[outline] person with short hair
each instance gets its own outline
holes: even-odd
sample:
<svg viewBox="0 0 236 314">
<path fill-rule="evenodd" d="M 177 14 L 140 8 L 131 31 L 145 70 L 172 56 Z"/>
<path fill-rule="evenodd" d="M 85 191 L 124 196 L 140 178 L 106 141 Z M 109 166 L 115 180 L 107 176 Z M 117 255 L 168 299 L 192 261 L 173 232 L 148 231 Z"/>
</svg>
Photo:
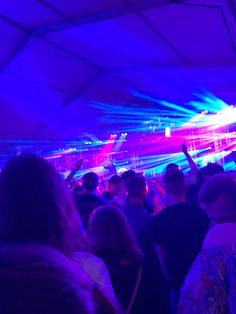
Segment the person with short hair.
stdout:
<svg viewBox="0 0 236 314">
<path fill-rule="evenodd" d="M 190 205 L 185 202 L 185 190 L 186 192 L 185 177 L 183 172 L 177 169 L 171 169 L 166 172 L 164 176 L 164 185 L 166 193 L 168 197 L 168 206 L 154 217 L 152 229 L 153 229 L 153 238 L 162 268 L 166 276 L 171 292 L 172 313 L 175 313 L 178 302 L 179 294 L 185 278 L 194 261 L 195 258 L 200 251 L 203 241 L 208 229 L 208 219 L 205 213 L 200 208 Z"/>
<path fill-rule="evenodd" d="M 224 173 L 224 169 L 222 166 L 215 163 L 208 163 L 206 166 L 198 170 L 196 174 L 196 183 L 194 184 L 190 184 L 186 193 L 186 201 L 191 204 L 199 205 L 198 200 L 198 195 L 203 184 L 210 178 L 215 175 L 219 173 Z"/>
<path fill-rule="evenodd" d="M 136 235 L 140 245 L 143 250 L 146 250 L 146 246 L 149 246 L 150 234 L 149 235 L 152 219 L 152 215 L 148 214 L 145 206 L 145 202 L 147 193 L 147 187 L 145 178 L 140 176 L 136 176 L 128 180 L 126 184 L 128 197 L 126 205 L 124 206 L 123 211 L 131 227 Z"/>
<path fill-rule="evenodd" d="M 102 196 L 104 197 L 102 198 L 109 200 L 107 201 L 112 201 L 116 195 L 120 193 L 122 186 L 121 188 L 122 181 L 121 177 L 118 175 L 114 175 L 110 177 L 108 181 L 108 187 L 107 191 L 104 192 Z"/>
<path fill-rule="evenodd" d="M 83 175 L 82 180 L 82 185 L 85 191 L 88 192 L 92 193 L 97 189 L 99 182 L 99 178 L 97 174 L 93 172 L 87 172 L 87 173 Z"/>
<path fill-rule="evenodd" d="M 180 167 L 175 163 L 170 163 L 166 166 L 165 170 L 166 172 L 170 170 L 177 169 L 175 170 L 180 170 Z"/>
<path fill-rule="evenodd" d="M 122 181 L 126 183 L 129 179 L 136 177 L 136 172 L 133 170 L 128 170 L 124 172 L 123 172 L 121 176 Z"/>
<path fill-rule="evenodd" d="M 89 220 L 90 216 L 94 209 L 95 209 L 106 204 L 106 200 L 101 197 L 97 194 L 97 189 L 99 182 L 99 178 L 97 174 L 93 172 L 87 172 L 82 178 L 82 186 L 84 191 L 80 195 L 74 196 L 76 197 L 76 201 L 77 207 L 82 219 L 85 229 L 87 229 L 87 227 Z"/>
<path fill-rule="evenodd" d="M 220 165 L 216 163 L 209 163 L 204 167 L 202 169 L 202 175 L 205 183 L 210 177 L 211 177 L 215 175 L 220 173 L 224 173 L 224 168 Z"/>
<path fill-rule="evenodd" d="M 236 260 L 235 250 L 236 246 L 236 181 L 225 174 L 217 174 L 208 180 L 203 186 L 199 195 L 199 201 L 211 220 L 213 226 L 209 231 L 205 239 L 202 250 L 198 256 L 187 277 L 183 288 L 181 294 L 178 313 L 182 314 L 197 313 L 206 314 L 210 313 L 215 314 L 232 313 L 236 313 L 236 274 L 235 270 Z"/>
<path fill-rule="evenodd" d="M 123 209 L 123 213 L 124 213 L 137 239 L 140 246 L 144 253 L 144 257 L 143 262 L 146 269 L 153 281 L 154 282 L 158 283 L 159 294 L 160 296 L 160 289 L 162 290 L 162 294 L 163 302 L 168 303 L 168 291 L 165 279 L 161 270 L 159 261 L 153 246 L 152 237 L 152 232 L 153 216 L 147 212 L 146 201 L 147 190 L 147 186 L 145 178 L 141 176 L 137 176 L 132 178 L 127 181 L 127 189 L 128 195 L 127 202 Z"/>
<path fill-rule="evenodd" d="M 117 208 L 122 209 L 123 207 L 127 202 L 127 181 L 131 178 L 136 177 L 136 175 L 135 171 L 131 170 L 128 170 L 121 174 L 121 181 L 119 185 L 119 189 L 115 195 L 110 203 L 110 205 L 111 205 Z"/>
</svg>

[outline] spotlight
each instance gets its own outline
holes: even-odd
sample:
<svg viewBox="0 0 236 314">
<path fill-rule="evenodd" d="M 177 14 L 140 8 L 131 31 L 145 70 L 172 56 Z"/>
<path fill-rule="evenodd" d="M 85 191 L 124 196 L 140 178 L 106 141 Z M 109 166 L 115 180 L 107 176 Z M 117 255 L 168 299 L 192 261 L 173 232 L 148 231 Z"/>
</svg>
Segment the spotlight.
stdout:
<svg viewBox="0 0 236 314">
<path fill-rule="evenodd" d="M 113 138 L 114 136 L 112 133 L 111 137 Z"/>
<path fill-rule="evenodd" d="M 206 110 L 203 112 L 207 114 L 208 112 L 208 110 Z"/>
<path fill-rule="evenodd" d="M 124 134 L 127 136 L 127 133 Z"/>
<path fill-rule="evenodd" d="M 117 134 L 114 134 L 114 137 L 117 137 Z"/>
<path fill-rule="evenodd" d="M 235 107 L 233 106 L 235 105 L 230 105 L 231 108 Z"/>
<path fill-rule="evenodd" d="M 203 111 L 200 113 L 203 115 L 206 113 Z"/>
</svg>

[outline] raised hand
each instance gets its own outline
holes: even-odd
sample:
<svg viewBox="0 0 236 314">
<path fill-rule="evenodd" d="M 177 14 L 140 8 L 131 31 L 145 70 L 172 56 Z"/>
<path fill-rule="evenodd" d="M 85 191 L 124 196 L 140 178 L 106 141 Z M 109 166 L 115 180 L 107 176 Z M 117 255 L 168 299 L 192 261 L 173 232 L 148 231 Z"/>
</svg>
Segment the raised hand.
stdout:
<svg viewBox="0 0 236 314">
<path fill-rule="evenodd" d="M 184 154 L 188 154 L 188 151 L 187 146 L 184 142 L 182 145 L 182 151 Z"/>
<path fill-rule="evenodd" d="M 80 170 L 82 165 L 84 161 L 83 159 L 79 159 L 76 163 L 75 165 L 75 169 L 76 171 Z"/>
</svg>

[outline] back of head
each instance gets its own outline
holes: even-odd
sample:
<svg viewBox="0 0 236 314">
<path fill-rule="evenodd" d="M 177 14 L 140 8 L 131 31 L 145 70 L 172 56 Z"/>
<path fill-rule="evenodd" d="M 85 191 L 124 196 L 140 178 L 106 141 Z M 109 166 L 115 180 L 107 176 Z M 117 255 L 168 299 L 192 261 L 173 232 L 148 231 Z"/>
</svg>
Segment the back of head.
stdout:
<svg viewBox="0 0 236 314">
<path fill-rule="evenodd" d="M 122 181 L 126 183 L 128 180 L 134 177 L 136 177 L 136 175 L 135 171 L 131 170 L 127 170 L 129 171 L 125 171 L 121 176 Z"/>
<path fill-rule="evenodd" d="M 185 181 L 185 177 L 183 173 L 183 172 L 178 169 L 171 169 L 167 171 L 166 172 L 163 179 L 164 181 L 165 189 L 168 194 L 174 196 L 178 196 L 184 194 L 186 189 Z"/>
<path fill-rule="evenodd" d="M 199 196 L 199 201 L 203 206 L 203 207 L 218 203 L 218 205 L 222 204 L 219 200 L 223 197 L 225 201 L 225 208 L 222 208 L 222 210 L 226 209 L 228 212 L 228 210 L 232 210 L 236 212 L 236 181 L 225 174 L 217 174 L 210 178 L 203 186 L 200 191 Z M 224 214 L 223 211 L 222 214 Z"/>
<path fill-rule="evenodd" d="M 93 172 L 87 172 L 82 178 L 82 184 L 85 190 L 89 192 L 93 192 L 98 186 L 99 180 L 99 178 L 97 174 Z"/>
<path fill-rule="evenodd" d="M 80 219 L 64 181 L 51 165 L 45 159 L 32 155 L 21 155 L 9 161 L 2 171 L 0 177 L 0 244 L 27 243 L 45 244 L 56 248 L 66 253 L 72 250 L 77 246 L 83 245 L 83 238 L 80 226 Z"/>
<path fill-rule="evenodd" d="M 145 197 L 147 191 L 147 187 L 145 178 L 141 176 L 137 176 L 132 178 L 127 181 L 127 187 L 128 197 L 131 198 L 141 198 Z"/>
<path fill-rule="evenodd" d="M 122 183 L 121 182 L 121 177 L 118 175 L 114 175 L 109 178 L 108 183 L 110 185 L 114 185 Z"/>
<path fill-rule="evenodd" d="M 222 166 L 215 163 L 208 163 L 207 166 L 204 167 L 202 171 L 203 176 L 207 179 L 208 178 L 220 173 L 224 173 L 224 170 Z"/>
<path fill-rule="evenodd" d="M 122 185 L 122 180 L 120 176 L 118 175 L 114 175 L 110 177 L 108 181 L 108 188 L 110 193 L 114 196 L 118 195 L 121 191 L 123 186 Z"/>
<path fill-rule="evenodd" d="M 137 260 L 141 254 L 134 236 L 130 227 L 124 215 L 120 210 L 110 206 L 105 206 L 97 209 L 93 212 L 90 221 L 87 234 L 92 251 L 97 255 L 101 257 L 108 256 L 112 258 L 113 255 L 120 258 L 125 259 Z"/>
<path fill-rule="evenodd" d="M 174 163 L 171 163 L 166 166 L 166 171 L 173 170 L 174 169 L 175 170 L 179 170 L 180 169 L 178 165 Z"/>
</svg>

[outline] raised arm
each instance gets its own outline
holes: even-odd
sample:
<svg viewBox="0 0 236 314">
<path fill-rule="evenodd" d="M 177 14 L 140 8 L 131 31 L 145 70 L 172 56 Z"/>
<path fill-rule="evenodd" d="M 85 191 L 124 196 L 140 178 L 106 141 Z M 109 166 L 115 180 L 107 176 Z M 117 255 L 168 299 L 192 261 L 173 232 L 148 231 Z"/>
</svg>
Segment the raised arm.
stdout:
<svg viewBox="0 0 236 314">
<path fill-rule="evenodd" d="M 70 173 L 65 180 L 67 184 L 69 184 L 73 178 L 76 173 L 80 170 L 83 163 L 83 160 L 81 159 L 79 160 L 78 160 L 76 164 L 75 165 L 75 166 L 71 171 Z"/>
<path fill-rule="evenodd" d="M 184 154 L 188 162 L 190 169 L 192 173 L 193 174 L 197 174 L 198 170 L 198 168 L 196 164 L 193 160 L 191 156 L 190 156 L 188 152 L 187 146 L 184 142 L 184 144 L 182 144 L 182 151 Z"/>
</svg>

